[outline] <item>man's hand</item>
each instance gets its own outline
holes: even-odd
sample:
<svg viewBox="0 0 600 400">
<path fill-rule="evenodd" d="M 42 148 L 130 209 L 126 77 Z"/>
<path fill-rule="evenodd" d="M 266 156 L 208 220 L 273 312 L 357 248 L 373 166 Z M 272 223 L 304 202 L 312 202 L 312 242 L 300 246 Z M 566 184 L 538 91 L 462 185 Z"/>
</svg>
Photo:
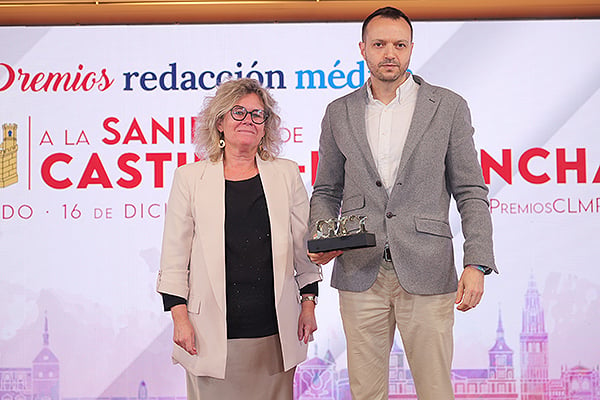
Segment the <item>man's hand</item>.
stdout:
<svg viewBox="0 0 600 400">
<path fill-rule="evenodd" d="M 458 304 L 457 309 L 464 312 L 470 310 L 479 304 L 483 295 L 484 287 L 484 273 L 473 267 L 468 266 L 464 268 L 459 281 L 455 304 Z"/>
<path fill-rule="evenodd" d="M 343 252 L 342 250 L 335 250 L 333 251 L 328 252 L 312 253 L 308 253 L 308 256 L 311 261 L 316 264 L 323 265 L 329 263 L 331 260 L 340 255 L 344 253 Z"/>
<path fill-rule="evenodd" d="M 192 325 L 188 317 L 186 304 L 180 304 L 172 307 L 171 310 L 174 326 L 173 341 L 193 356 L 197 354 L 197 350 L 195 346 L 195 333 Z"/>
</svg>

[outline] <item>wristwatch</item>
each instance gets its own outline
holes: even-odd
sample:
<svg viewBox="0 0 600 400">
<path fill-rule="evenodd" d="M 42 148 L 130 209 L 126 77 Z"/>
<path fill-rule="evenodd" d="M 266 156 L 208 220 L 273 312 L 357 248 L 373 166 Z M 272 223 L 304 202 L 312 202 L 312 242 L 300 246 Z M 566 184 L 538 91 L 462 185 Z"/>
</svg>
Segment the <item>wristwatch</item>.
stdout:
<svg viewBox="0 0 600 400">
<path fill-rule="evenodd" d="M 302 296 L 301 300 L 301 304 L 302 303 L 306 301 L 311 301 L 315 303 L 315 306 L 318 302 L 317 297 L 316 295 L 304 295 L 306 296 Z"/>
<path fill-rule="evenodd" d="M 468 267 L 472 267 L 477 269 L 483 273 L 484 275 L 488 275 L 492 273 L 493 271 L 490 267 L 477 265 L 471 264 L 470 264 L 466 266 Z"/>
</svg>

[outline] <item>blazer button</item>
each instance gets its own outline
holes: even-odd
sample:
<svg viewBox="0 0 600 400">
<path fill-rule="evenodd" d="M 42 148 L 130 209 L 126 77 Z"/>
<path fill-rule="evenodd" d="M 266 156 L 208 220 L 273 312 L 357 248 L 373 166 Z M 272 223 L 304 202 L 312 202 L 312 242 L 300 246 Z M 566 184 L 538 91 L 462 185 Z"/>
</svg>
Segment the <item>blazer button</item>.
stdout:
<svg viewBox="0 0 600 400">
<path fill-rule="evenodd" d="M 387 218 L 390 219 L 395 215 L 391 212 L 387 212 L 386 215 Z"/>
<path fill-rule="evenodd" d="M 382 186 L 382 182 L 379 180 L 378 179 L 375 183 L 377 187 L 381 187 Z"/>
</svg>

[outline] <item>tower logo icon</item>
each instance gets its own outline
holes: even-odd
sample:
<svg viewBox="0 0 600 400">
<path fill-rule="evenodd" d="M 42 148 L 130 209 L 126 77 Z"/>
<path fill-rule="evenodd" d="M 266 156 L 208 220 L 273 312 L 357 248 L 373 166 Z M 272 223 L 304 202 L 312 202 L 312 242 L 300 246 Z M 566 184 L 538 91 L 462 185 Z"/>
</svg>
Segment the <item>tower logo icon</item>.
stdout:
<svg viewBox="0 0 600 400">
<path fill-rule="evenodd" d="M 17 124 L 11 123 L 6 123 L 2 125 L 3 140 L 0 143 L 0 188 L 3 188 L 18 182 L 17 165 L 17 152 L 18 148 L 17 141 Z"/>
</svg>

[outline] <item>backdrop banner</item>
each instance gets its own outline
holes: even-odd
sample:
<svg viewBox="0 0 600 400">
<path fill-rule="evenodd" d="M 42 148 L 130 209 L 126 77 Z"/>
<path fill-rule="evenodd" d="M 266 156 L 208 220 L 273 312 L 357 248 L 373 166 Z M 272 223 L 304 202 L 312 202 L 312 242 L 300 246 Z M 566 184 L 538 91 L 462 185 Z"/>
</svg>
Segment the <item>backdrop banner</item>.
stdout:
<svg viewBox="0 0 600 400">
<path fill-rule="evenodd" d="M 185 399 L 184 370 L 171 362 L 172 323 L 155 289 L 166 203 L 175 167 L 195 160 L 191 141 L 194 118 L 219 83 L 234 77 L 253 77 L 271 89 L 282 114 L 283 156 L 297 161 L 309 194 L 316 172 L 321 119 L 327 103 L 362 86 L 370 75 L 358 49 L 361 25 L 356 23 L 27 27 L 0 27 L 0 339 L 0 399 Z M 596 51 L 600 21 L 419 22 L 414 24 L 415 45 L 410 69 L 429 82 L 457 91 L 469 102 L 484 178 L 489 185 L 496 254 L 500 274 L 487 276 L 483 303 L 468 313 L 456 313 L 453 381 L 457 398 L 600 399 L 600 287 L 598 231 L 600 216 L 600 52 Z M 294 391 L 297 399 L 349 399 L 344 336 L 339 315 L 337 292 L 329 286 L 331 265 L 326 265 L 317 313 L 319 327 L 305 363 L 298 367 Z M 390 398 L 417 399 L 398 334 L 390 358 Z M 459 274 L 462 267 L 462 232 L 457 212 L 451 218 Z"/>
</svg>

